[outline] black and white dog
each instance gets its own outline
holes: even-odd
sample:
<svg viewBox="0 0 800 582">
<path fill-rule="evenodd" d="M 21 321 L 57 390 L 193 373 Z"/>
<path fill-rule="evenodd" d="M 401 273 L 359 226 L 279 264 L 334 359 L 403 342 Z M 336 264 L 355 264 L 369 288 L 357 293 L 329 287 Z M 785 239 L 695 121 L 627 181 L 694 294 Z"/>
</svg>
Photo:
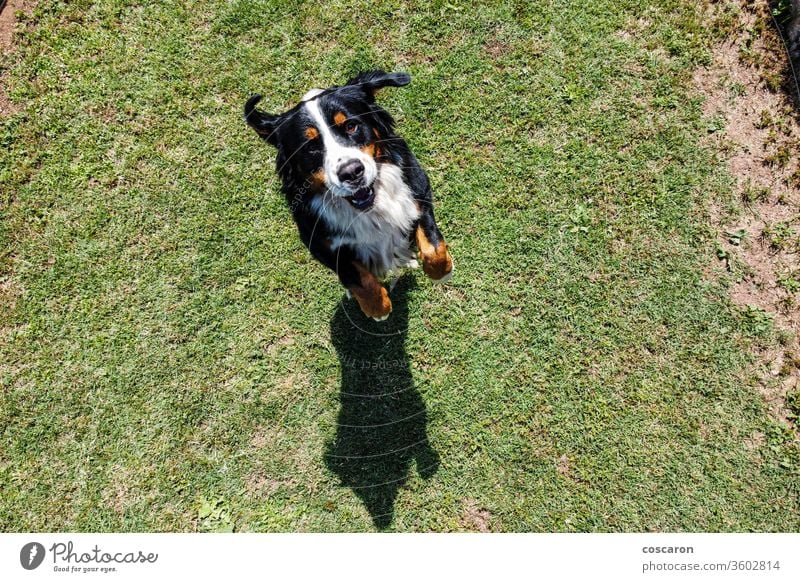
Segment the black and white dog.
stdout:
<svg viewBox="0 0 800 582">
<path fill-rule="evenodd" d="M 417 266 L 414 245 L 426 274 L 435 281 L 444 282 L 452 276 L 453 262 L 434 217 L 431 190 L 427 176 L 403 139 L 394 132 L 394 119 L 374 101 L 376 92 L 383 87 L 407 85 L 411 80 L 408 74 L 373 71 L 360 74 L 343 86 L 310 90 L 294 108 L 280 115 L 267 114 L 255 108 L 262 96 L 252 96 L 244 106 L 245 120 L 260 136 L 277 148 L 277 171 L 283 183 L 283 190 L 302 240 L 316 259 L 337 273 L 342 284 L 357 301 L 365 315 L 380 321 L 388 317 L 392 308 L 389 296 L 379 279 L 398 269 Z"/>
</svg>

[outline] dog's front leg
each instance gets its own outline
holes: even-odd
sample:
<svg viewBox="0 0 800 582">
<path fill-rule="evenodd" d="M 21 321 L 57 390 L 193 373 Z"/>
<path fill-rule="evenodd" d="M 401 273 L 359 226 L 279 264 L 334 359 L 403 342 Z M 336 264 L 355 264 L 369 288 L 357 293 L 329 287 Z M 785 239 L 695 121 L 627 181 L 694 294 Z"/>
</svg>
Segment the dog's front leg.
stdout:
<svg viewBox="0 0 800 582">
<path fill-rule="evenodd" d="M 435 282 L 442 283 L 450 279 L 453 273 L 453 262 L 446 243 L 433 217 L 432 209 L 428 208 L 421 216 L 415 233 L 415 237 L 424 272 Z"/>
</svg>

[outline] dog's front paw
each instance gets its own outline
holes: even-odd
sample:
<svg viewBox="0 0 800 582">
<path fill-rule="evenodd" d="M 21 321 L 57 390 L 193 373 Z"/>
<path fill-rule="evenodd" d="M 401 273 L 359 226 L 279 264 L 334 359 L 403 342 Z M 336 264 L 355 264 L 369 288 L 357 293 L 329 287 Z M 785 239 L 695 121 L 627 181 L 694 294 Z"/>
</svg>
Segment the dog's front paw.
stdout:
<svg viewBox="0 0 800 582">
<path fill-rule="evenodd" d="M 392 305 L 387 290 L 379 284 L 364 286 L 354 286 L 350 288 L 350 291 L 355 298 L 364 314 L 376 321 L 383 321 L 388 318 L 392 310 Z"/>
<path fill-rule="evenodd" d="M 432 282 L 437 284 L 441 284 L 445 283 L 451 279 L 454 273 L 454 264 L 451 257 L 450 258 L 449 265 L 449 269 L 440 278 L 436 278 L 430 274 Z"/>
<path fill-rule="evenodd" d="M 440 245 L 431 252 L 425 254 L 421 253 L 421 257 L 423 262 L 423 270 L 428 277 L 434 282 L 439 283 L 444 283 L 452 277 L 453 271 L 453 261 L 445 243 L 441 241 Z"/>
<path fill-rule="evenodd" d="M 435 244 L 433 244 L 422 227 L 418 225 L 416 233 L 417 246 L 422 264 L 424 273 L 435 282 L 440 283 L 446 282 L 452 277 L 453 269 L 453 262 L 446 242 L 442 238 Z"/>
</svg>

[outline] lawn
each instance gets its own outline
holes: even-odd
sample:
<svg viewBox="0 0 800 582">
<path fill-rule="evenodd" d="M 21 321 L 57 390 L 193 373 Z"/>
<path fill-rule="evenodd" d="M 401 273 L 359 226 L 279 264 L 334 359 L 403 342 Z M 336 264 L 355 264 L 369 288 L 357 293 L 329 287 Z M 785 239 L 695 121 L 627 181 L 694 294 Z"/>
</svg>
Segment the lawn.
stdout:
<svg viewBox="0 0 800 582">
<path fill-rule="evenodd" d="M 691 81 L 692 71 L 708 62 L 710 47 L 726 34 L 725 20 L 707 22 L 692 0 L 467 3 L 246 1 L 161 3 L 41 1 L 25 20 L 14 52 L 0 57 L 8 96 L 19 110 L 0 121 L 0 530 L 141 531 L 685 531 L 800 531 L 800 455 L 792 429 L 769 414 L 753 373 L 754 353 L 782 339 L 766 313 L 737 308 L 728 298 L 729 278 L 717 259 L 709 207 L 738 204 Z M 413 83 L 379 96 L 431 177 L 439 223 L 453 254 L 457 272 L 449 285 L 435 286 L 418 271 L 404 276 L 392 293 L 395 310 L 387 323 L 367 322 L 330 273 L 312 260 L 299 239 L 274 175 L 274 151 L 242 123 L 241 108 L 249 94 L 262 92 L 264 110 L 284 111 L 312 87 L 341 83 L 357 70 L 376 67 L 410 72 Z"/>
</svg>

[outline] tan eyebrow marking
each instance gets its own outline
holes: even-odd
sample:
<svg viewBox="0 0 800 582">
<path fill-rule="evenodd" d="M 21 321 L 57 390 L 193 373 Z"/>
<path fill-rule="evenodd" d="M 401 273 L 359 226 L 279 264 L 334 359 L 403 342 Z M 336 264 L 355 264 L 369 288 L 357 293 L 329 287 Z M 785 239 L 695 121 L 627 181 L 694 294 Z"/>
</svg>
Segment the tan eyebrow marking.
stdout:
<svg viewBox="0 0 800 582">
<path fill-rule="evenodd" d="M 345 114 L 344 113 L 340 111 L 341 112 L 336 112 L 333 117 L 334 123 L 337 125 L 341 125 L 345 123 L 346 119 L 347 119 Z"/>
<path fill-rule="evenodd" d="M 316 139 L 319 135 L 319 133 L 315 127 L 308 127 L 305 131 L 305 136 L 310 140 Z"/>
</svg>

